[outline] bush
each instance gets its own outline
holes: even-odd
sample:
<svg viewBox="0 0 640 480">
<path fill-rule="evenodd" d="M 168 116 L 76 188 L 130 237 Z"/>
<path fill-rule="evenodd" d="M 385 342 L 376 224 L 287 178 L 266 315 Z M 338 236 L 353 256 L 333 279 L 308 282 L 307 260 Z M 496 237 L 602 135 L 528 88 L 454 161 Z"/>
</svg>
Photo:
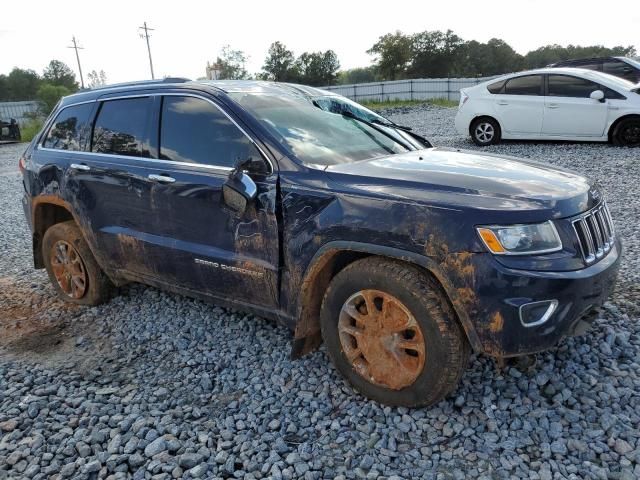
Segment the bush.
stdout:
<svg viewBox="0 0 640 480">
<path fill-rule="evenodd" d="M 25 123 L 21 128 L 21 137 L 23 142 L 29 142 L 39 133 L 43 126 L 44 119 L 40 118 L 32 118 Z"/>
</svg>

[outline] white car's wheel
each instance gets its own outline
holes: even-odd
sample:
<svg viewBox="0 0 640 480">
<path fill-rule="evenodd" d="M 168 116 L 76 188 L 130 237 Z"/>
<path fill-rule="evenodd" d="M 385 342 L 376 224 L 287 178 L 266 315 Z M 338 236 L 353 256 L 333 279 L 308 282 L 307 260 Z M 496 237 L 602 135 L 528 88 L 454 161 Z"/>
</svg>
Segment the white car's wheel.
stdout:
<svg viewBox="0 0 640 480">
<path fill-rule="evenodd" d="M 500 126 L 495 120 L 489 117 L 482 117 L 475 120 L 471 125 L 470 132 L 472 139 L 477 146 L 486 146 L 498 143 L 500 142 L 501 134 Z"/>
</svg>

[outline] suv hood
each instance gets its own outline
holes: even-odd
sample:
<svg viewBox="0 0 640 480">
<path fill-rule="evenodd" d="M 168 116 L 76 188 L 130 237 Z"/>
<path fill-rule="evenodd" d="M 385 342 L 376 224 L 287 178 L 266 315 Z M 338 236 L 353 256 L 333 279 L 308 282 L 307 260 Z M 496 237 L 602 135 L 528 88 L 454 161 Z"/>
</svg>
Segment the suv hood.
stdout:
<svg viewBox="0 0 640 480">
<path fill-rule="evenodd" d="M 328 167 L 326 171 L 331 179 L 353 189 L 364 190 L 369 193 L 438 205 L 449 208 L 493 210 L 503 212 L 512 210 L 540 214 L 532 216 L 546 219 L 570 216 L 583 212 L 600 201 L 600 193 L 587 178 L 573 172 L 522 159 L 448 148 L 438 147 Z"/>
</svg>

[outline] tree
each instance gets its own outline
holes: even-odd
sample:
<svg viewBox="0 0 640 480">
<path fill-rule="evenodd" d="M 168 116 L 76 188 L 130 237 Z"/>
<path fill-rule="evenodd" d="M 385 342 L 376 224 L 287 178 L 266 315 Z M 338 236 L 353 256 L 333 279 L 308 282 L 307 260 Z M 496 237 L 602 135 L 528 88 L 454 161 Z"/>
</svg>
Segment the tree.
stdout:
<svg viewBox="0 0 640 480">
<path fill-rule="evenodd" d="M 270 45 L 263 69 L 264 74 L 263 78 L 281 82 L 294 81 L 298 78 L 298 73 L 295 64 L 295 60 L 294 53 L 286 48 L 281 42 L 277 41 Z"/>
<path fill-rule="evenodd" d="M 426 31 L 416 34 L 411 37 L 411 61 L 407 70 L 408 76 L 415 78 L 421 78 L 426 77 L 437 78 L 451 76 L 455 71 L 455 66 L 458 62 L 459 57 L 464 48 L 464 41 L 450 30 L 445 32 L 437 31 Z"/>
<path fill-rule="evenodd" d="M 35 71 L 27 69 L 21 69 L 16 67 L 7 75 L 0 75 L 0 101 L 15 101 L 32 100 L 36 97 L 36 93 L 41 83 L 41 79 Z"/>
<path fill-rule="evenodd" d="M 337 84 L 352 84 L 372 82 L 376 80 L 376 76 L 375 67 L 371 67 L 355 68 L 338 72 L 337 77 Z"/>
<path fill-rule="evenodd" d="M 64 86 L 60 85 L 54 85 L 45 83 L 37 90 L 37 97 L 41 104 L 42 113 L 47 116 L 53 109 L 59 100 L 64 96 L 68 95 L 72 92 Z"/>
<path fill-rule="evenodd" d="M 377 70 L 382 78 L 388 80 L 392 80 L 404 78 L 406 70 L 411 61 L 412 51 L 412 38 L 399 31 L 393 32 L 380 37 L 376 43 L 366 53 L 375 56 L 374 62 Z"/>
<path fill-rule="evenodd" d="M 460 53 L 458 63 L 455 67 L 455 73 L 459 76 L 489 76 L 518 71 L 523 68 L 524 60 L 522 56 L 516 52 L 507 43 L 500 39 L 493 38 L 486 43 L 480 43 L 474 40 L 465 43 L 463 48 Z"/>
<path fill-rule="evenodd" d="M 219 79 L 246 79 L 251 78 L 245 67 L 247 57 L 242 50 L 232 50 L 229 44 L 222 48 L 220 55 L 217 58 L 216 63 L 221 67 L 220 70 Z"/>
<path fill-rule="evenodd" d="M 74 72 L 63 62 L 53 59 L 44 70 L 43 75 L 43 80 L 52 85 L 64 86 L 69 91 L 74 92 L 78 89 L 78 85 L 76 81 Z"/>
<path fill-rule="evenodd" d="M 103 69 L 98 72 L 95 70 L 93 70 L 87 75 L 89 81 L 88 88 L 92 89 L 106 85 L 107 81 L 106 75 Z"/>
<path fill-rule="evenodd" d="M 601 45 L 589 46 L 583 46 L 569 45 L 565 47 L 555 44 L 541 47 L 526 54 L 524 58 L 526 68 L 538 68 L 543 67 L 549 64 L 564 60 L 580 58 L 585 58 L 607 56 L 633 56 L 637 53 L 633 46 L 616 46 L 608 48 Z"/>
<path fill-rule="evenodd" d="M 298 81 L 307 85 L 318 86 L 329 85 L 335 83 L 336 75 L 340 65 L 336 53 L 332 50 L 328 50 L 324 52 L 315 52 L 311 53 L 305 52 L 298 57 L 295 64 L 297 72 L 299 76 Z"/>
</svg>

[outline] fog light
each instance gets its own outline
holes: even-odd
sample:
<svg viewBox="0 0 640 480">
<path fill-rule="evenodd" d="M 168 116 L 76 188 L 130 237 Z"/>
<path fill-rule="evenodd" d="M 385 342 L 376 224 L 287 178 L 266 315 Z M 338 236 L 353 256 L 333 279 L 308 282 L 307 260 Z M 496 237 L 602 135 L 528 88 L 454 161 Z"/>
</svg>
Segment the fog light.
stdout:
<svg viewBox="0 0 640 480">
<path fill-rule="evenodd" d="M 519 307 L 519 314 L 522 325 L 526 327 L 532 327 L 541 325 L 548 321 L 557 308 L 558 306 L 558 301 L 554 299 L 555 300 L 548 300 L 532 302 L 524 304 Z"/>
</svg>

